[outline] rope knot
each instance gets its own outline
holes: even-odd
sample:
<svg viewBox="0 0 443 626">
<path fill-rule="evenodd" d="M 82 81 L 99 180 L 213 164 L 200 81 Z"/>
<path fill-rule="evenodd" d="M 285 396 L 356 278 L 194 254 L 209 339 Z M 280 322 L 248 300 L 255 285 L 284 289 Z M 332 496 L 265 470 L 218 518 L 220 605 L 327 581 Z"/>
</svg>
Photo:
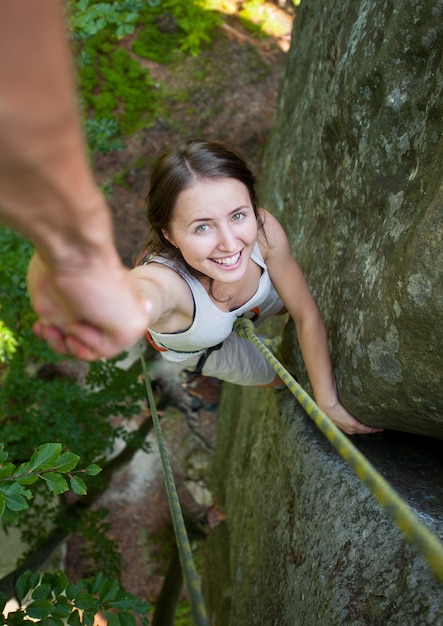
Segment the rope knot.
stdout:
<svg viewBox="0 0 443 626">
<path fill-rule="evenodd" d="M 254 325 L 252 321 L 243 317 L 239 317 L 234 323 L 234 329 L 239 336 L 243 338 L 248 338 L 249 334 L 254 332 Z"/>
</svg>

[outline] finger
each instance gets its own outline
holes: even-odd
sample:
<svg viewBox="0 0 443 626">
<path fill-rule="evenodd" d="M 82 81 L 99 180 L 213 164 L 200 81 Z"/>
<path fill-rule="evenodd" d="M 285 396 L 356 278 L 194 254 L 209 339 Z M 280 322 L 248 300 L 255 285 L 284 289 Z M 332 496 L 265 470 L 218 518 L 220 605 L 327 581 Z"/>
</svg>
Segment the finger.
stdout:
<svg viewBox="0 0 443 626">
<path fill-rule="evenodd" d="M 68 335 L 65 340 L 65 343 L 70 353 L 77 358 L 82 360 L 89 361 L 94 361 L 102 358 L 102 355 L 93 350 L 90 346 L 86 345 L 80 341 L 74 336 Z"/>
<path fill-rule="evenodd" d="M 382 428 L 373 427 L 369 427 L 365 425 L 360 425 L 360 427 L 353 429 L 353 430 L 350 434 L 374 434 L 379 433 L 384 431 L 384 429 Z"/>
<path fill-rule="evenodd" d="M 65 344 L 65 337 L 63 333 L 57 327 L 53 326 L 48 326 L 40 321 L 34 322 L 33 329 L 35 334 L 42 339 L 47 342 L 50 347 L 56 352 L 62 354 L 67 354 L 68 350 Z"/>
</svg>

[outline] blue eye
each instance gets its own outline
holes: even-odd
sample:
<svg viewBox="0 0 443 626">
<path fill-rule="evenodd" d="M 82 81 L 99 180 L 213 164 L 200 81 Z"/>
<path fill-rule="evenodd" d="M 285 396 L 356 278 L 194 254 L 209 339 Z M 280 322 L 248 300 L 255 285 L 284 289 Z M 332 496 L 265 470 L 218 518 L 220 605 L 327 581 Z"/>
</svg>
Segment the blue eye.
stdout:
<svg viewBox="0 0 443 626">
<path fill-rule="evenodd" d="M 206 224 L 202 224 L 197 227 L 196 230 L 197 233 L 201 233 L 206 232 L 206 231 L 208 227 Z"/>
<path fill-rule="evenodd" d="M 238 221 L 242 219 L 244 217 L 244 213 L 240 212 L 233 215 L 233 219 L 234 221 Z"/>
</svg>

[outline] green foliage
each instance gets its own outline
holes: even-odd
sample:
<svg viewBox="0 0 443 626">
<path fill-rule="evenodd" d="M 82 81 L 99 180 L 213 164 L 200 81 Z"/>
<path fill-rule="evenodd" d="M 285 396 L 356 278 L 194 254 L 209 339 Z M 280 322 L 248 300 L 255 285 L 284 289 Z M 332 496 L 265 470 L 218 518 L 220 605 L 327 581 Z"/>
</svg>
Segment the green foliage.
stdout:
<svg viewBox="0 0 443 626">
<path fill-rule="evenodd" d="M 90 365 L 84 384 L 60 374 L 58 369 L 60 360 L 31 330 L 35 315 L 32 311 L 26 289 L 25 275 L 32 251 L 31 245 L 14 232 L 0 226 L 0 272 L 2 276 L 0 295 L 2 322 L 10 331 L 15 343 L 15 352 L 10 354 L 3 368 L 0 399 L 0 439 L 7 454 L 7 462 L 26 469 L 27 460 L 33 457 L 37 448 L 48 442 L 59 442 L 62 458 L 66 460 L 74 459 L 73 451 L 79 452 L 86 466 L 98 462 L 101 466 L 119 438 L 142 448 L 143 442 L 133 440 L 135 436 L 124 428 L 124 418 L 118 428 L 114 427 L 109 418 L 114 415 L 129 418 L 140 411 L 140 404 L 144 399 L 144 390 L 137 380 L 136 373 L 118 368 L 118 359 L 100 361 Z M 25 477 L 13 487 L 6 488 L 8 506 L 4 505 L 6 513 L 2 519 L 3 526 L 18 522 L 26 540 L 35 548 L 43 539 L 42 519 L 47 532 L 57 521 L 62 506 L 54 503 L 54 496 L 69 488 L 79 495 L 85 492 L 84 476 L 77 474 L 66 477 L 66 470 L 57 465 L 55 469 L 44 471 L 37 482 L 30 481 Z M 42 373 L 48 370 L 54 372 L 49 378 Z M 18 515 L 26 508 L 26 515 Z"/>
<path fill-rule="evenodd" d="M 102 31 L 96 35 L 88 39 L 79 58 L 78 76 L 81 98 L 86 116 L 86 131 L 88 138 L 93 140 L 89 147 L 103 151 L 119 148 L 121 144 L 115 143 L 117 137 L 131 133 L 141 126 L 152 123 L 158 107 L 158 93 L 148 71 L 142 68 L 139 62 L 130 55 L 126 49 L 117 46 L 106 31 Z M 110 140 L 112 145 L 105 145 Z"/>
<path fill-rule="evenodd" d="M 27 294 L 26 277 L 27 268 L 33 251 L 30 243 L 22 238 L 18 234 L 4 226 L 0 226 L 0 248 L 2 252 L 0 256 L 0 274 L 2 278 L 0 285 L 0 313 L 2 328 L 8 328 L 7 341 L 13 344 L 14 350 L 7 349 L 5 335 L 0 335 L 0 350 L 3 354 L 6 362 L 10 361 L 12 357 L 20 353 L 20 348 L 24 342 L 28 343 L 28 351 L 35 355 L 42 362 L 54 356 L 49 347 L 35 337 L 32 331 L 32 326 L 35 316 L 32 312 Z M 1 411 L 0 415 L 5 415 Z"/>
<path fill-rule="evenodd" d="M 134 32 L 135 24 L 138 18 L 138 14 L 144 3 L 139 0 L 120 0 L 117 2 L 96 2 L 89 0 L 70 1 L 70 21 L 71 29 L 75 37 L 85 40 L 106 28 L 111 32 L 119 39 Z"/>
<path fill-rule="evenodd" d="M 64 572 L 49 573 L 41 574 L 27 570 L 18 579 L 15 587 L 16 595 L 20 605 L 16 611 L 10 613 L 3 623 L 9 626 L 18 626 L 32 622 L 46 626 L 82 626 L 92 626 L 97 613 L 102 613 L 109 626 L 136 626 L 137 621 L 144 626 L 148 625 L 147 613 L 150 609 L 149 603 L 141 601 L 134 595 L 123 590 L 117 581 L 107 579 L 102 572 L 92 578 L 80 580 L 74 584 L 69 582 Z M 6 598 L 0 594 L 0 613 L 6 604 Z"/>
<path fill-rule="evenodd" d="M 15 353 L 9 358 L 7 371 L 3 374 L 2 391 L 0 398 L 0 440 L 8 446 L 8 453 L 16 459 L 30 456 L 36 447 L 48 441 L 59 441 L 71 449 L 81 451 L 84 458 L 101 458 L 111 449 L 116 438 L 123 435 L 109 423 L 109 416 L 115 415 L 130 417 L 139 410 L 139 404 L 143 397 L 143 390 L 132 373 L 116 367 L 121 358 L 98 362 L 91 365 L 84 386 L 80 386 L 76 380 L 58 375 L 56 367 L 60 358 L 51 351 L 48 346 L 33 334 L 32 326 L 35 316 L 32 311 L 26 289 L 25 275 L 32 249 L 29 243 L 10 230 L 0 226 L 0 270 L 2 277 L 0 288 L 2 322 L 9 328 L 15 344 Z M 39 373 L 42 367 L 53 364 L 55 373 L 51 380 L 45 380 Z"/>
<path fill-rule="evenodd" d="M 164 0 L 151 6 L 147 6 L 141 17 L 143 25 L 133 46 L 133 51 L 139 56 L 152 59 L 158 62 L 167 63 L 173 61 L 178 51 L 195 56 L 199 55 L 203 44 L 210 41 L 213 29 L 221 24 L 221 16 L 214 11 L 208 10 L 206 0 Z"/>
<path fill-rule="evenodd" d="M 136 31 L 137 35 L 131 50 L 138 56 L 165 63 L 172 62 L 177 55 L 190 54 L 196 57 L 200 52 L 203 44 L 210 41 L 212 30 L 221 23 L 221 15 L 209 8 L 211 0 L 122 0 L 118 2 L 97 2 L 93 0 L 70 0 L 70 21 L 78 70 L 78 84 L 85 120 L 85 132 L 90 150 L 104 153 L 123 148 L 122 137 L 152 124 L 158 116 L 162 106 L 161 102 L 162 90 L 152 79 L 148 70 L 142 67 L 137 59 L 122 46 L 121 38 Z"/>
<path fill-rule="evenodd" d="M 70 21 L 78 69 L 78 85 L 85 118 L 85 132 L 90 150 L 104 153 L 123 148 L 122 136 L 132 133 L 143 125 L 149 125 L 154 119 L 158 104 L 158 94 L 148 71 L 140 66 L 139 62 L 120 46 L 119 39 L 133 32 L 141 10 L 146 4 L 138 0 L 124 0 L 117 2 L 95 2 L 91 0 L 70 0 Z"/>
<path fill-rule="evenodd" d="M 4 323 L 1 319 L 0 322 L 0 363 L 4 363 L 8 361 L 12 357 L 16 350 L 17 341 L 14 335 L 8 327 Z"/>
<path fill-rule="evenodd" d="M 63 453 L 61 443 L 47 443 L 38 447 L 29 461 L 17 465 L 8 461 L 8 454 L 0 443 L 0 517 L 17 525 L 20 512 L 29 508 L 29 500 L 34 496 L 27 487 L 40 479 L 44 481 L 49 491 L 56 495 L 60 495 L 70 489 L 78 495 L 85 495 L 87 490 L 84 482 L 76 473 L 85 473 L 90 476 L 96 476 L 102 469 L 97 465 L 92 464 L 83 470 L 74 471 L 81 457 L 70 452 Z"/>
<path fill-rule="evenodd" d="M 85 120 L 84 126 L 87 140 L 90 149 L 102 153 L 107 153 L 114 150 L 117 151 L 123 149 L 123 140 L 117 136 L 119 129 L 118 123 L 115 119 L 107 118 L 91 118 Z"/>
</svg>

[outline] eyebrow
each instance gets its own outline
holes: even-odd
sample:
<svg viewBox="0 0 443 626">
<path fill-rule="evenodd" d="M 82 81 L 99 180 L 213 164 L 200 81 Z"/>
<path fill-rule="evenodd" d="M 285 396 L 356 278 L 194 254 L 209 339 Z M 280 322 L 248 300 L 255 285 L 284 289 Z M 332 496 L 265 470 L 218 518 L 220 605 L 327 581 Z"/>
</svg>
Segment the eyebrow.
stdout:
<svg viewBox="0 0 443 626">
<path fill-rule="evenodd" d="M 196 218 L 190 222 L 189 222 L 187 226 L 189 227 L 196 223 L 203 222 L 210 222 L 214 221 L 214 218 L 204 217 L 200 217 L 202 218 Z M 234 209 L 229 213 L 229 215 L 233 215 L 244 209 L 248 209 L 252 208 L 246 205 L 241 205 L 241 206 Z"/>
</svg>

